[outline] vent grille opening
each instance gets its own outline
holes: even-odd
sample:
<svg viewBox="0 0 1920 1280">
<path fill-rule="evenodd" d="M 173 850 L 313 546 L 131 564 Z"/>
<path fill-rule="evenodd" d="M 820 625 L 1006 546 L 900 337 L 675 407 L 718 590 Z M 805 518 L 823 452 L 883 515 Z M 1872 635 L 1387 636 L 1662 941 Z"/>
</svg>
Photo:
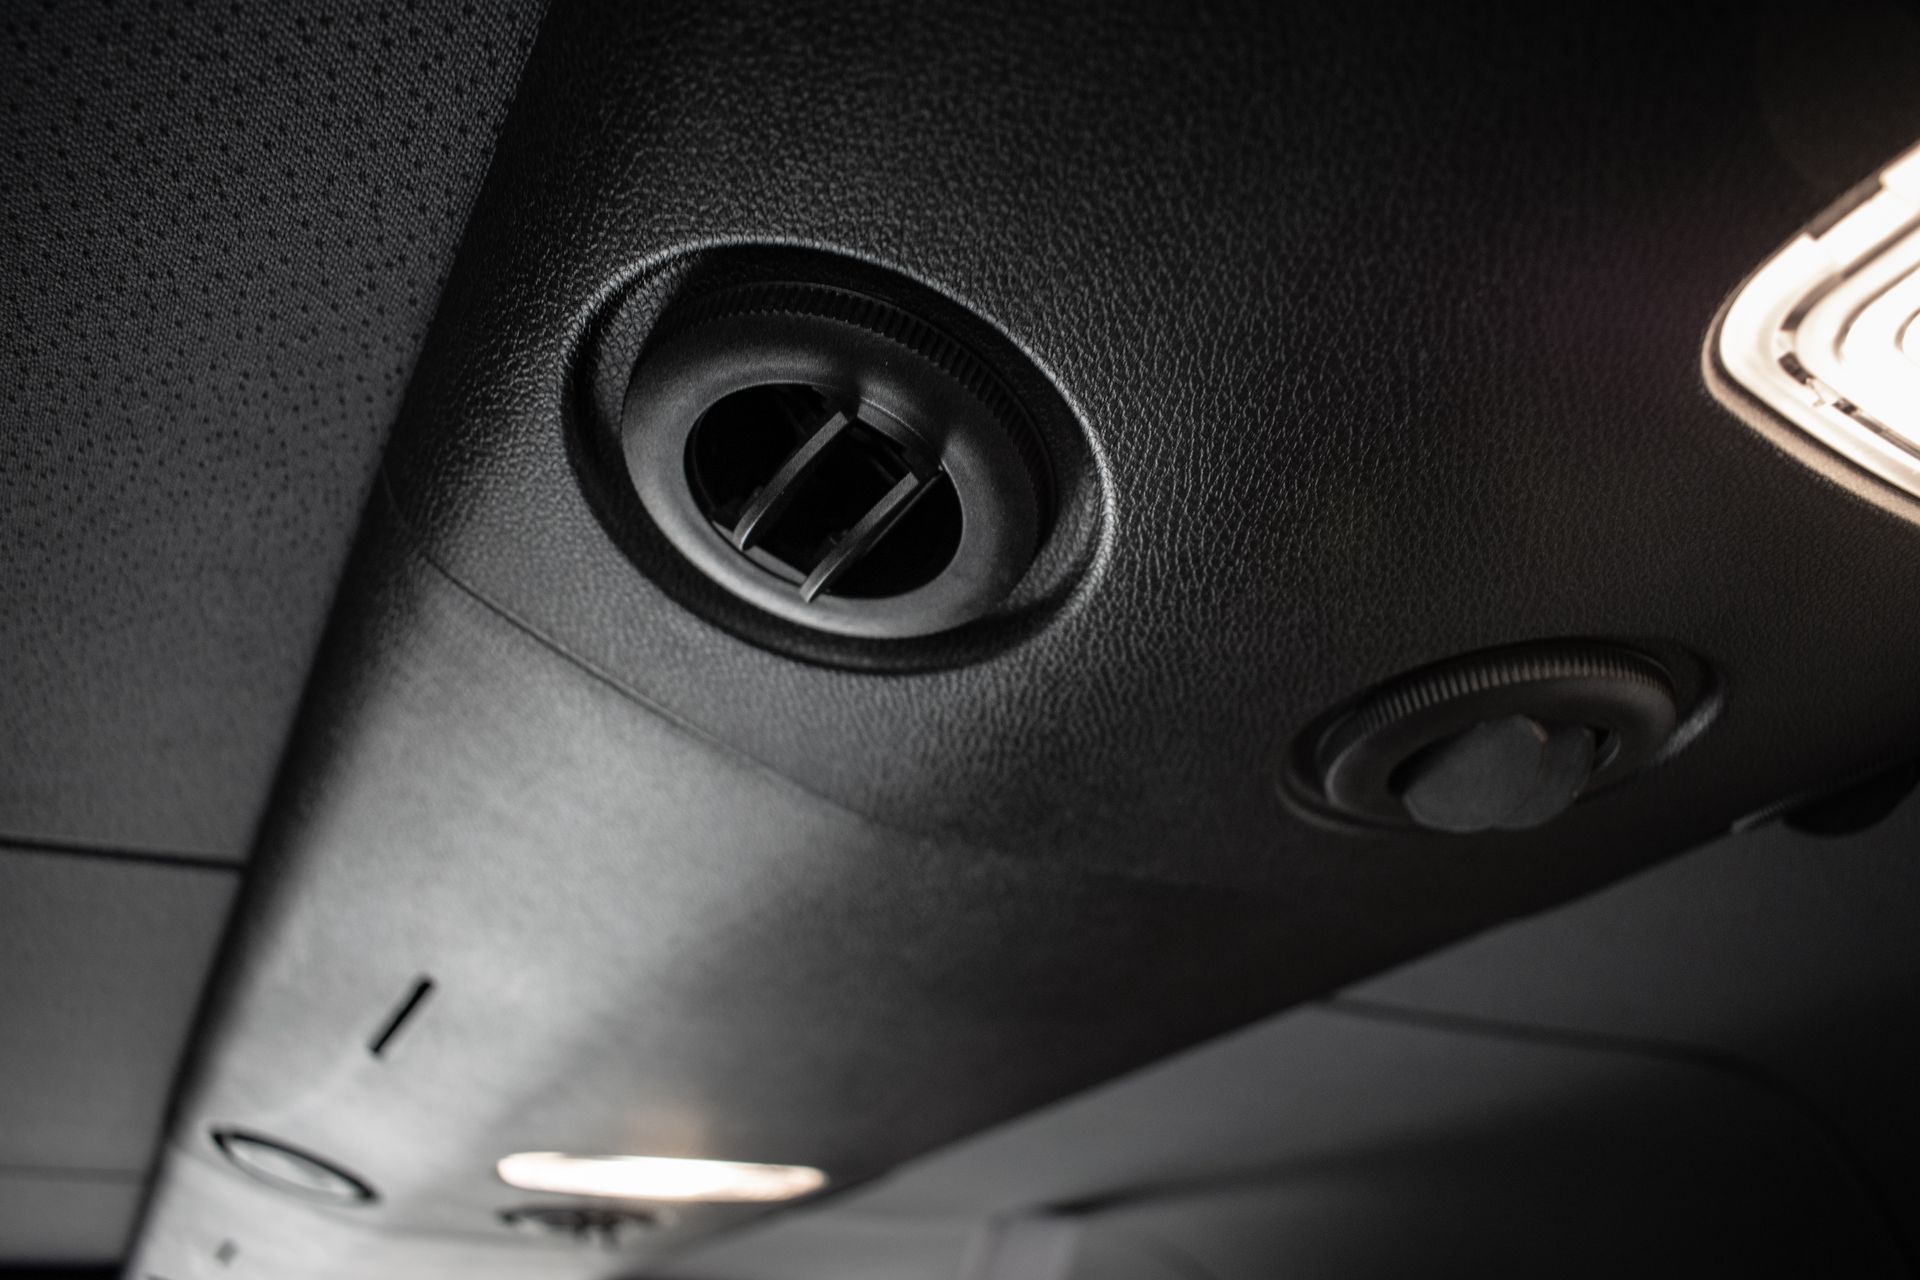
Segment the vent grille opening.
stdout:
<svg viewBox="0 0 1920 1280">
<path fill-rule="evenodd" d="M 862 405 L 841 403 L 820 388 L 802 384 L 771 384 L 747 388 L 725 396 L 700 416 L 689 436 L 686 474 L 697 505 L 715 529 L 758 565 L 798 588 L 807 599 L 825 595 L 876 600 L 904 594 L 935 580 L 960 548 L 964 514 L 936 459 L 862 419 Z"/>
<path fill-rule="evenodd" d="M 849 569 L 836 583 L 833 590 L 842 597 L 854 599 L 877 599 L 903 594 L 939 577 L 951 562 L 959 546 L 963 521 L 960 503 L 950 483 L 936 482 L 925 497 L 910 509 L 868 555 Z"/>
<path fill-rule="evenodd" d="M 730 533 L 753 496 L 771 480 L 781 465 L 825 417 L 826 398 L 814 388 L 794 384 L 751 387 L 723 398 L 703 414 L 689 441 L 688 474 L 699 501 L 715 525 Z"/>
<path fill-rule="evenodd" d="M 656 532 L 715 586 L 764 613 L 808 629 L 857 640 L 905 640 L 1010 619 L 1051 535 L 1055 517 L 1053 465 L 1025 409 L 972 349 L 890 302 L 833 285 L 773 281 L 690 292 L 663 311 L 634 365 L 621 415 L 620 442 L 629 480 Z M 770 634 L 698 588 L 687 588 L 724 625 Z"/>
</svg>

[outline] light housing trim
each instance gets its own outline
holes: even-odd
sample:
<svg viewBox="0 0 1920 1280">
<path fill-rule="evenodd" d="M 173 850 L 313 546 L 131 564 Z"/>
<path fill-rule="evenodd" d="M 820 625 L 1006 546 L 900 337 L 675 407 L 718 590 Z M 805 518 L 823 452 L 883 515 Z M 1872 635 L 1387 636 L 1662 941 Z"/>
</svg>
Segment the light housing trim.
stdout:
<svg viewBox="0 0 1920 1280">
<path fill-rule="evenodd" d="M 629 1200 L 718 1203 L 763 1203 L 789 1200 L 822 1189 L 828 1180 L 821 1170 L 803 1166 L 637 1155 L 574 1155 L 558 1152 L 522 1152 L 503 1157 L 495 1167 L 500 1180 L 521 1190 Z"/>
<path fill-rule="evenodd" d="M 1920 145 L 1895 160 L 1774 254 L 1734 295 L 1709 341 L 1709 355 L 1728 379 L 1806 435 L 1906 494 L 1920 497 L 1920 291 Z M 1738 409 L 1724 387 L 1714 385 L 1716 396 Z"/>
</svg>

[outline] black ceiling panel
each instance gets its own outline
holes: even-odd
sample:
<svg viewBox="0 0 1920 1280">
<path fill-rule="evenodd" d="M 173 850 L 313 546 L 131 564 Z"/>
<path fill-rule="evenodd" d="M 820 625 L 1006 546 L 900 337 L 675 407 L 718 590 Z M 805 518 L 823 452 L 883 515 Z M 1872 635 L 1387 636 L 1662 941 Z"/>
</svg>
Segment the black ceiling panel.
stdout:
<svg viewBox="0 0 1920 1280">
<path fill-rule="evenodd" d="M 582 1254 L 509 1236 L 495 1160 L 513 1150 L 634 1151 L 818 1164 L 846 1191 L 940 1145 L 1473 932 L 1590 891 L 1909 747 L 1920 720 L 1920 532 L 1913 503 L 1838 483 L 1720 409 L 1701 384 L 1701 340 L 1741 277 L 1852 179 L 1804 159 L 1807 115 L 1768 72 L 1781 21 L 1743 6 L 1683 6 L 1641 23 L 1597 3 L 1501 13 L 1380 4 L 1311 7 L 821 3 L 646 7 L 582 0 L 548 14 L 424 346 L 288 754 L 135 1266 L 158 1274 L 315 1275 L 443 1270 L 610 1276 L 751 1220 L 754 1207 L 690 1207 L 630 1256 Z M 223 170 L 143 200 L 179 229 L 191 283 L 129 276 L 233 362 L 204 379 L 153 332 L 152 412 L 194 439 L 155 458 L 100 446 L 94 402 L 19 444 L 21 587 L 4 642 L 30 656 L 0 826 L 238 856 L 246 849 L 352 518 L 412 350 L 354 326 L 426 317 L 440 259 L 402 247 L 427 209 L 457 225 L 453 180 L 479 172 L 495 104 L 436 81 L 413 97 L 365 66 L 367 100 L 434 115 L 472 150 L 367 146 L 368 180 L 323 156 L 294 167 L 294 221 L 212 238 L 193 201 L 277 177 Z M 804 265 L 961 335 L 1021 395 L 1058 402 L 1072 546 L 1041 550 L 1051 587 L 1018 624 L 909 649 L 805 644 L 705 598 L 659 547 L 619 460 L 621 394 L 657 316 L 698 290 Z M 1687 749 L 1539 831 L 1458 838 L 1348 832 L 1300 811 L 1282 784 L 1304 730 L 1376 681 L 1462 652 L 1553 638 L 1614 640 L 1701 670 Z M 276 1197 L 221 1160 L 216 1127 L 250 1128 L 339 1162 L 379 1191 L 377 1201 L 329 1210 Z M 338 201 L 397 221 L 315 244 L 296 299 L 246 274 Z M 529 16 L 496 13 L 427 77 L 495 73 L 503 96 Z M 1697 1086 L 1625 1082 L 1607 1114 L 1702 1115 Z M 379 12 L 291 30 L 356 54 L 381 46 Z M 53 316 L 19 327 L 25 386 L 54 386 Z M 258 477 L 342 431 L 319 487 Z M 91 531 L 132 510 L 162 536 L 69 537 L 74 500 Z M 1710 1157 L 1722 1129 L 1766 1146 L 1768 1127 L 1720 1116 L 1692 1139 Z M 127 708 L 118 737 L 71 710 L 96 698 Z M 390 1045 L 381 1031 L 429 980 L 433 991 Z M 276 375 L 290 343 L 327 376 Z M 188 388 L 224 388 L 223 411 L 182 406 Z M 233 148 L 239 164 L 278 118 L 267 110 Z M 1577 1089 L 1570 1142 L 1596 1136 Z"/>
<path fill-rule="evenodd" d="M 427 1240 L 510 1239 L 495 1216 L 534 1197 L 501 1184 L 494 1162 L 518 1150 L 629 1150 L 813 1164 L 850 1186 L 905 1158 L 1315 992 L 1320 952 L 1350 944 L 1335 921 L 1289 928 L 1263 899 L 1030 862 L 978 847 L 906 837 L 832 805 L 627 700 L 420 562 L 377 518 L 314 689 L 328 726 L 296 742 L 286 791 L 257 856 L 213 1021 L 183 1099 L 167 1163 L 177 1169 L 141 1266 L 170 1275 L 237 1235 L 246 1258 L 282 1256 L 280 1275 L 331 1273 L 349 1246 L 389 1261 Z M 256 1186 L 223 1162 L 210 1135 L 227 1126 L 258 1133 L 335 1162 L 377 1190 L 379 1203 L 331 1211 L 310 1257 L 293 1241 L 248 1243 Z M 757 1217 L 764 1205 L 687 1206 L 650 1244 L 655 1251 Z M 424 978 L 433 991 L 391 1045 L 372 1046 Z M 609 1263 L 591 1252 L 560 1257 L 576 1276 Z"/>
</svg>

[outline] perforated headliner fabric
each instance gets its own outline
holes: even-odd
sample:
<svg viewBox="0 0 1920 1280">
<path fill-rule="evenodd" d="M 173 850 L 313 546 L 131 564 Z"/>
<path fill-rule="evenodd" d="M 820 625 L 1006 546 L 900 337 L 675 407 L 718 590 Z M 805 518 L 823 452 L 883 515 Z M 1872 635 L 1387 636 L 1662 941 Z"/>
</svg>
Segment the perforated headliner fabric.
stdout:
<svg viewBox="0 0 1920 1280">
<path fill-rule="evenodd" d="M 18 5 L 0 25 L 0 649 L 9 658 L 0 698 L 0 831 L 14 836 L 243 858 L 270 783 L 373 472 L 542 8 L 539 0 L 359 4 L 336 1 L 295 6 L 78 3 Z"/>
</svg>

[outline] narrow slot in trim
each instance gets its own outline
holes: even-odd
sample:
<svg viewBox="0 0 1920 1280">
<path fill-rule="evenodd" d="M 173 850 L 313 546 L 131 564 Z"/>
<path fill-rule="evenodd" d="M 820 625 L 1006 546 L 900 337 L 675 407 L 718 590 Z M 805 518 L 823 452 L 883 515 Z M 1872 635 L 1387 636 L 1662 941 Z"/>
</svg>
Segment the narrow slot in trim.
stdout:
<svg viewBox="0 0 1920 1280">
<path fill-rule="evenodd" d="M 419 1010 L 436 986 L 432 979 L 423 976 L 417 980 L 386 1022 L 369 1044 L 369 1053 L 376 1058 L 382 1058 L 390 1045 L 405 1025 Z"/>
</svg>

